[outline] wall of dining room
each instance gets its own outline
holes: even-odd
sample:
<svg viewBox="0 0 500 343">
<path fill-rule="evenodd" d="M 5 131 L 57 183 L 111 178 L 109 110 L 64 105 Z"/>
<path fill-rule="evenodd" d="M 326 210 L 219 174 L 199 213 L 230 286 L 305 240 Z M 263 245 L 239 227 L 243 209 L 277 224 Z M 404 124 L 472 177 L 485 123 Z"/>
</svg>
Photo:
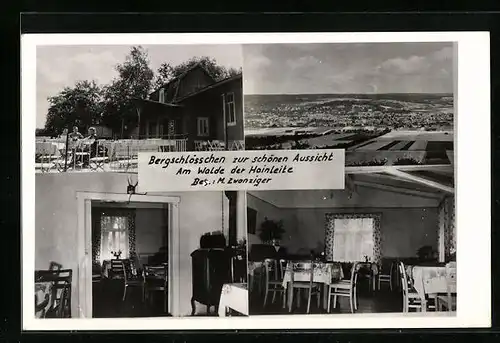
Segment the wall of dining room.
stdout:
<svg viewBox="0 0 500 343">
<path fill-rule="evenodd" d="M 73 269 L 72 300 L 72 311 L 74 318 L 79 316 L 79 301 L 86 301 L 79 298 L 78 272 L 79 268 L 83 268 L 83 257 L 78 256 L 78 227 L 77 223 L 78 211 L 76 192 L 118 193 L 125 194 L 129 174 L 119 173 L 66 173 L 50 174 L 36 174 L 35 209 L 35 269 L 47 269 L 52 260 L 62 264 L 64 268 Z M 191 313 L 190 301 L 192 290 L 191 252 L 199 248 L 199 242 L 202 234 L 211 231 L 220 230 L 227 231 L 228 215 L 228 202 L 221 192 L 179 192 L 175 193 L 157 193 L 153 194 L 180 197 L 179 210 L 179 249 L 181 253 L 179 257 L 180 293 L 178 294 L 180 301 L 179 316 L 187 315 Z M 146 241 L 150 243 L 154 237 L 147 237 Z M 201 312 L 205 307 L 199 307 Z"/>
<path fill-rule="evenodd" d="M 434 199 L 424 199 L 416 197 L 374 190 L 370 190 L 366 197 L 362 189 L 353 196 L 349 196 L 345 191 L 316 192 L 306 191 L 289 192 L 277 191 L 248 193 L 247 206 L 257 211 L 256 228 L 256 234 L 249 234 L 249 244 L 261 243 L 258 234 L 259 227 L 265 217 L 275 220 L 283 220 L 283 227 L 285 231 L 281 243 L 291 254 L 307 254 L 311 250 L 317 250 L 324 247 L 326 214 L 365 214 L 374 213 L 381 214 L 381 248 L 383 257 L 414 257 L 421 246 L 429 245 L 438 250 L 438 201 Z M 302 206 L 304 198 L 309 201 L 307 207 Z M 376 201 L 368 197 L 374 197 Z"/>
</svg>

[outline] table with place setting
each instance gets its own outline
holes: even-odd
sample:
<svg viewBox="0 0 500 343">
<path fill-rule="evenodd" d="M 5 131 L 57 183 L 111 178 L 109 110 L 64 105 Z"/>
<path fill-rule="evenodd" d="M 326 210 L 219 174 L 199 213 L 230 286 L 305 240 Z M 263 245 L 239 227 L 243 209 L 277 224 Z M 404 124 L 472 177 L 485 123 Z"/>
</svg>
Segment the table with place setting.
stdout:
<svg viewBox="0 0 500 343">
<path fill-rule="evenodd" d="M 408 277 L 412 280 L 413 286 L 419 295 L 424 305 L 422 307 L 422 311 L 425 312 L 427 307 L 426 304 L 428 298 L 435 298 L 439 294 L 447 293 L 448 289 L 446 271 L 446 267 L 442 266 L 431 266 L 409 265 L 405 266 Z"/>
<path fill-rule="evenodd" d="M 248 288 L 246 283 L 227 283 L 223 285 L 222 289 L 219 303 L 218 312 L 219 317 L 225 317 L 229 311 L 235 311 L 243 315 L 249 316 L 249 299 Z"/>
<path fill-rule="evenodd" d="M 323 285 L 323 308 L 326 308 L 329 284 L 344 279 L 344 274 L 340 263 L 332 262 L 313 262 L 313 283 L 319 283 Z M 283 280 L 283 286 L 288 295 L 289 302 L 291 298 L 290 293 L 293 291 L 289 284 L 292 280 L 292 270 L 293 272 L 293 282 L 309 282 L 311 277 L 310 274 L 310 266 L 311 262 L 289 261 L 287 265 Z"/>
</svg>

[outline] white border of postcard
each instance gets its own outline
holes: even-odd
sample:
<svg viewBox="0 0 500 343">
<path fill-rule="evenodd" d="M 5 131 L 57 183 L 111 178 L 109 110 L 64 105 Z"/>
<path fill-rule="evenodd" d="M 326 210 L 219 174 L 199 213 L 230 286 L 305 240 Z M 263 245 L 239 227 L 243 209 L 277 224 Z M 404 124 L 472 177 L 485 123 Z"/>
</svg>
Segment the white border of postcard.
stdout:
<svg viewBox="0 0 500 343">
<path fill-rule="evenodd" d="M 455 327 L 489 327 L 491 323 L 491 262 L 490 151 L 490 67 L 489 32 L 397 32 L 391 33 L 274 33 L 266 34 L 248 33 L 226 34 L 31 34 L 22 36 L 22 167 L 22 260 L 23 330 L 142 330 L 247 329 L 318 329 L 369 328 L 432 328 Z M 455 127 L 456 151 L 461 152 L 457 162 L 456 194 L 457 250 L 458 283 L 457 314 L 452 315 L 436 312 L 423 316 L 419 313 L 404 314 L 400 313 L 329 315 L 259 316 L 219 318 L 201 317 L 167 318 L 71 319 L 35 319 L 33 313 L 35 242 L 35 197 L 31 195 L 35 192 L 34 153 L 36 106 L 36 45 L 91 45 L 205 44 L 318 43 L 383 42 L 428 42 L 432 41 L 458 42 L 458 87 L 455 93 Z"/>
</svg>

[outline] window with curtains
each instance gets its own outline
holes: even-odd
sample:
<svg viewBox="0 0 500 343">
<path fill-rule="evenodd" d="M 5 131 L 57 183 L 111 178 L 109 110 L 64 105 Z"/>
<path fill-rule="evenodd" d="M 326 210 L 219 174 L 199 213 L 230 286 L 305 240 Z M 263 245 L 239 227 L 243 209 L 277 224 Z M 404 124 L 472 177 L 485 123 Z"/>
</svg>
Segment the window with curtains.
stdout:
<svg viewBox="0 0 500 343">
<path fill-rule="evenodd" d="M 105 260 L 109 260 L 115 258 L 113 253 L 122 252 L 119 258 L 124 259 L 131 258 L 135 253 L 135 211 L 131 209 L 94 208 L 92 213 L 93 217 L 93 260 L 96 262 L 101 262 Z"/>
<path fill-rule="evenodd" d="M 344 262 L 360 261 L 364 261 L 366 256 L 371 261 L 378 261 L 380 257 L 380 219 L 378 215 L 354 215 L 327 215 L 326 232 L 326 255 L 329 260 Z"/>
<path fill-rule="evenodd" d="M 101 244 L 100 255 L 103 260 L 105 260 L 114 258 L 113 253 L 121 252 L 120 258 L 125 259 L 130 257 L 129 252 L 129 241 L 128 218 L 125 216 L 101 216 Z"/>
</svg>

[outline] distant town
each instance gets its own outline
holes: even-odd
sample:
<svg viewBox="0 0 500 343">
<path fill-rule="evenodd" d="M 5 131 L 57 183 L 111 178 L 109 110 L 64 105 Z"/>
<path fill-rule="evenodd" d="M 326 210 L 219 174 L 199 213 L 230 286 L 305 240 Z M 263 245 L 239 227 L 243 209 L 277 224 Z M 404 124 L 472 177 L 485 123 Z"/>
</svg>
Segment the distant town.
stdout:
<svg viewBox="0 0 500 343">
<path fill-rule="evenodd" d="M 348 153 L 346 157 L 346 165 L 372 165 L 449 163 L 450 151 L 453 151 L 453 127 L 454 115 L 453 96 L 449 94 L 392 94 L 336 95 L 326 94 L 324 95 L 245 95 L 245 144 L 247 150 L 304 149 L 345 149 Z"/>
<path fill-rule="evenodd" d="M 453 125 L 453 95 L 418 95 L 285 95 L 245 95 L 245 129 L 250 133 L 258 134 L 259 129 L 265 128 L 302 127 L 327 127 L 332 129 L 351 130 L 361 129 L 365 130 L 406 129 L 422 129 L 431 131 L 443 129 L 451 129 Z"/>
</svg>

